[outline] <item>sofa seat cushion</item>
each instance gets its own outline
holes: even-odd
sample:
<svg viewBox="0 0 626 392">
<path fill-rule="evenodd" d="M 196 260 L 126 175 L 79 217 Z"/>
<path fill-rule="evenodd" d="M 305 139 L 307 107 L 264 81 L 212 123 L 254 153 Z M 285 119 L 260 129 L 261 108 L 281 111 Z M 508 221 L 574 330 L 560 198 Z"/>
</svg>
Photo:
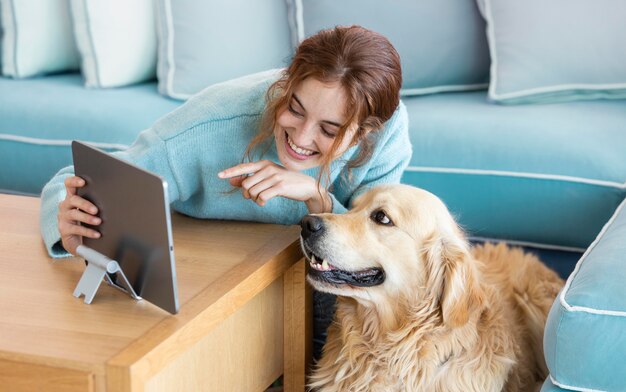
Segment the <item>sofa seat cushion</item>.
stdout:
<svg viewBox="0 0 626 392">
<path fill-rule="evenodd" d="M 108 150 L 117 150 L 128 146 L 140 131 L 151 126 L 155 120 L 179 106 L 180 102 L 164 98 L 158 94 L 156 82 L 105 91 L 84 88 L 83 80 L 79 73 L 73 73 L 26 80 L 0 79 L 0 155 L 2 162 L 0 166 L 0 191 L 5 191 L 38 194 L 43 186 L 60 168 L 71 164 L 70 140 L 77 139 L 90 142 Z"/>
<path fill-rule="evenodd" d="M 409 113 L 413 158 L 403 177 L 403 182 L 430 190 L 444 200 L 471 236 L 503 239 L 580 250 L 587 247 L 626 195 L 626 100 L 575 102 L 540 105 L 504 106 L 487 103 L 486 92 L 467 92 L 403 98 Z"/>
<path fill-rule="evenodd" d="M 626 387 L 626 333 L 626 274 L 626 203 L 625 199 L 593 243 L 582 257 L 553 305 L 548 317 L 544 338 L 544 352 L 553 383 L 567 389 L 603 391 L 624 391 Z"/>
</svg>

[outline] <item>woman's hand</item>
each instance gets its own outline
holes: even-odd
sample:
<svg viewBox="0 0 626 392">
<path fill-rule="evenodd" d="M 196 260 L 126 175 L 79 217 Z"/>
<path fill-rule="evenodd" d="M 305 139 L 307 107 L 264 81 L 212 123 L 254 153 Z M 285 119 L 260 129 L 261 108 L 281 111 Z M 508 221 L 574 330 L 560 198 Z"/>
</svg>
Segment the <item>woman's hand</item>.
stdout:
<svg viewBox="0 0 626 392">
<path fill-rule="evenodd" d="M 58 212 L 58 226 L 61 237 L 63 247 L 72 254 L 76 256 L 76 248 L 83 243 L 82 237 L 96 238 L 100 238 L 100 233 L 84 226 L 80 226 L 80 222 L 91 225 L 100 225 L 101 219 L 94 216 L 98 211 L 95 205 L 83 198 L 77 195 L 77 189 L 85 186 L 85 181 L 81 178 L 76 176 L 72 176 L 65 179 L 66 197 L 59 205 Z"/>
<path fill-rule="evenodd" d="M 219 178 L 228 178 L 231 185 L 242 188 L 244 198 L 252 200 L 262 207 L 272 198 L 278 196 L 305 202 L 310 213 L 331 212 L 332 202 L 326 190 L 318 186 L 314 178 L 298 172 L 288 170 L 278 164 L 265 160 L 240 164 L 218 173 Z"/>
</svg>

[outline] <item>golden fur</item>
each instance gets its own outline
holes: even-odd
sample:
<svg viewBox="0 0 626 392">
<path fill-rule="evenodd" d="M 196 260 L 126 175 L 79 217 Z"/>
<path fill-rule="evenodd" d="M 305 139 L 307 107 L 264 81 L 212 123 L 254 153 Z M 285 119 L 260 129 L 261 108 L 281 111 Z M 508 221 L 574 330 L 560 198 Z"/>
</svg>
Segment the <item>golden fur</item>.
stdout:
<svg viewBox="0 0 626 392">
<path fill-rule="evenodd" d="M 444 392 L 533 391 L 547 376 L 542 347 L 543 331 L 548 311 L 564 282 L 534 256 L 504 245 L 485 244 L 472 249 L 445 206 L 437 197 L 423 190 L 405 185 L 381 186 L 361 196 L 351 211 L 342 215 L 320 214 L 324 229 L 315 240 L 302 238 L 304 253 L 322 255 L 335 270 L 360 271 L 372 268 L 382 269 L 385 274 L 384 283 L 371 287 L 358 287 L 348 284 L 333 284 L 314 278 L 309 271 L 308 280 L 316 289 L 338 295 L 335 319 L 329 330 L 322 357 L 310 377 L 310 388 L 320 392 L 343 391 L 415 391 Z"/>
</svg>

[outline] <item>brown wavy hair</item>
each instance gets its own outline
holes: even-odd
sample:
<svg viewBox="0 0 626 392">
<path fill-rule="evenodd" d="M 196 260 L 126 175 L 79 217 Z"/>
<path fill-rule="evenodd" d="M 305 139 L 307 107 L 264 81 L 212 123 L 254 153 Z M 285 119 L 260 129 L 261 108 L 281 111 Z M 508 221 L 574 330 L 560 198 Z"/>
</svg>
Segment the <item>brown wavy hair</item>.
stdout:
<svg viewBox="0 0 626 392">
<path fill-rule="evenodd" d="M 390 41 L 382 35 L 359 26 L 339 27 L 323 30 L 301 42 L 288 68 L 284 70 L 280 78 L 269 87 L 266 95 L 267 105 L 261 120 L 261 128 L 259 133 L 251 142 L 246 150 L 245 157 L 249 160 L 254 149 L 268 141 L 273 136 L 278 113 L 286 108 L 291 100 L 295 90 L 304 80 L 311 77 L 323 83 L 339 83 L 345 91 L 347 98 L 347 122 L 341 126 L 329 153 L 322 161 L 318 185 L 322 178 L 330 179 L 330 165 L 350 126 L 354 123 L 358 126 L 350 146 L 359 145 L 359 154 L 347 164 L 348 171 L 363 164 L 371 157 L 373 142 L 368 136 L 373 132 L 380 130 L 385 122 L 392 116 L 399 104 L 402 79 L 400 57 Z"/>
</svg>

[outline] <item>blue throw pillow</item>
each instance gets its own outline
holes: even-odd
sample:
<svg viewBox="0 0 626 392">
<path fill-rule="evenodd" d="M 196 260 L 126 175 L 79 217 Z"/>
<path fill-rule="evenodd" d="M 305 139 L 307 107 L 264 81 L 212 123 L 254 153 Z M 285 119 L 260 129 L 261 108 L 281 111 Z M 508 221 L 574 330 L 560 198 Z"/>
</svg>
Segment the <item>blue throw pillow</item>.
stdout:
<svg viewBox="0 0 626 392">
<path fill-rule="evenodd" d="M 71 0 L 72 19 L 76 41 L 82 60 L 82 72 L 87 87 L 103 88 L 124 86 L 151 80 L 156 77 L 157 47 L 156 19 L 154 0 Z"/>
<path fill-rule="evenodd" d="M 488 84 L 489 60 L 488 47 L 485 35 L 485 24 L 473 0 L 403 0 L 388 2 L 377 0 L 287 0 L 290 6 L 290 12 L 292 35 L 298 42 L 322 29 L 334 27 L 338 25 L 359 25 L 380 33 L 387 37 L 399 52 L 403 70 L 403 84 L 402 95 L 418 95 L 448 91 L 457 91 L 486 89 Z"/>
<path fill-rule="evenodd" d="M 293 51 L 288 23 L 286 2 L 281 0 L 262 1 L 254 0 L 217 0 L 207 1 L 185 0 L 158 0 L 157 4 L 159 43 L 157 72 L 160 93 L 178 99 L 186 99 L 210 85 L 260 71 L 287 66 Z"/>
<path fill-rule="evenodd" d="M 2 69 L 3 75 L 15 78 L 25 78 L 38 75 L 79 69 L 79 55 L 73 37 L 71 28 L 69 0 L 48 0 L 44 1 L 30 0 L 0 0 L 0 4 L 2 11 L 0 18 L 3 32 L 2 59 Z"/>
<path fill-rule="evenodd" d="M 489 99 L 501 103 L 533 103 L 603 98 L 626 98 L 626 1 L 612 0 L 552 0 L 547 2 L 542 0 L 478 0 L 486 20 L 489 44 L 492 61 Z"/>
</svg>

